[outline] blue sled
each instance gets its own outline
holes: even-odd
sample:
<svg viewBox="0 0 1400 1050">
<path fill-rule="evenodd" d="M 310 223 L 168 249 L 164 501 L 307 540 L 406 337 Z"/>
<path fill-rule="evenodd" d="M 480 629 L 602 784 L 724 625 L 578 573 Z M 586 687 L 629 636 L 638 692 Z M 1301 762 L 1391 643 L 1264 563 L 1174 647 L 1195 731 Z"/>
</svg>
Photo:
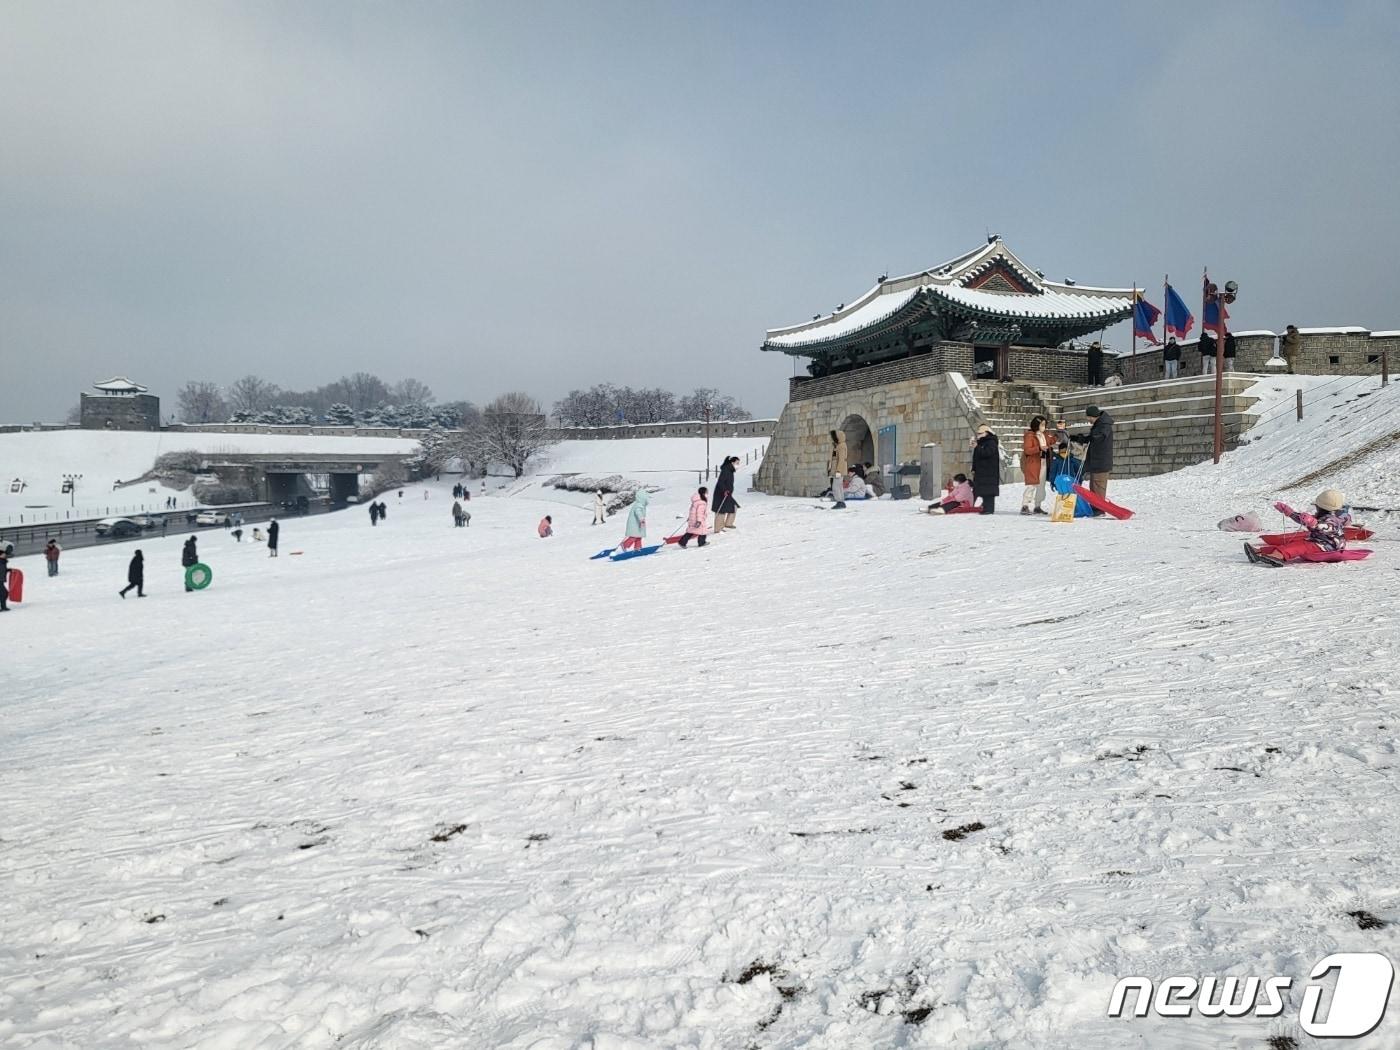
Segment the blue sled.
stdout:
<svg viewBox="0 0 1400 1050">
<path fill-rule="evenodd" d="M 611 556 L 611 560 L 615 562 L 653 554 L 661 549 L 663 545 L 659 544 L 658 545 L 648 546 L 633 550 L 625 551 Z"/>
<path fill-rule="evenodd" d="M 598 560 L 607 558 L 613 554 L 617 549 L 615 546 L 604 550 L 590 557 L 590 560 Z"/>
</svg>

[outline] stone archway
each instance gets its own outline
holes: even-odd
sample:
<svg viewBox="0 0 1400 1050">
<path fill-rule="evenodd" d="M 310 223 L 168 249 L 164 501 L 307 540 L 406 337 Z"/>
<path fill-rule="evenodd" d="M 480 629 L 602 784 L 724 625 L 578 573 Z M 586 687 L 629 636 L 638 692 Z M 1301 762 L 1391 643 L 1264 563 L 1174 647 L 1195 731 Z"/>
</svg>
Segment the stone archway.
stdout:
<svg viewBox="0 0 1400 1050">
<path fill-rule="evenodd" d="M 838 428 L 845 433 L 847 448 L 849 465 L 862 464 L 875 461 L 875 445 L 873 431 L 866 419 L 860 414 L 853 413 L 845 417 Z"/>
</svg>

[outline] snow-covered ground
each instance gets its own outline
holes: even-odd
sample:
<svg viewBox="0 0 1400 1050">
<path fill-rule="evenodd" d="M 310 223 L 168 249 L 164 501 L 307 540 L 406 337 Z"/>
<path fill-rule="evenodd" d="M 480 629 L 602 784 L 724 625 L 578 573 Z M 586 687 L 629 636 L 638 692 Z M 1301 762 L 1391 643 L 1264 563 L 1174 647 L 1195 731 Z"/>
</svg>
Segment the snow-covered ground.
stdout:
<svg viewBox="0 0 1400 1050">
<path fill-rule="evenodd" d="M 854 503 L 844 514 L 742 491 L 738 528 L 707 547 L 614 563 L 586 557 L 621 538 L 621 521 L 593 529 L 583 506 L 555 505 L 555 538 L 537 539 L 538 478 L 471 500 L 471 528 L 450 527 L 450 482 L 409 488 L 377 529 L 358 511 L 286 522 L 280 559 L 222 534 L 200 536 L 213 587 L 183 593 L 177 539 L 144 541 L 149 598 L 118 599 L 130 546 L 70 551 L 56 580 L 26 558 L 28 601 L 2 618 L 7 678 L 0 710 L 0 1047 L 532 1048 L 1261 1047 L 1291 1035 L 1310 967 L 1332 950 L 1378 951 L 1400 961 L 1400 843 L 1395 523 L 1381 515 L 1368 562 L 1271 570 L 1249 566 L 1218 518 L 1267 506 L 1281 487 L 1400 428 L 1400 387 L 1342 405 L 1322 400 L 1301 425 L 1281 412 L 1223 463 L 1111 488 L 1138 516 L 1061 525 L 1017 515 L 1014 485 L 997 517 L 926 517 L 911 502 Z M 1117 976 L 1292 975 L 1296 992 L 1278 1020 L 1107 1019 Z M 542 473 L 663 471 L 649 522 L 653 537 L 672 530 L 687 506 L 695 457 L 665 438 L 679 458 L 627 460 L 641 443 L 579 443 Z M 1400 507 L 1393 443 L 1355 457 L 1353 486 L 1377 506 Z M 1377 1030 L 1347 1046 L 1396 1046 L 1400 1003 Z M 1388 925 L 1363 930 L 1351 912 L 1374 914 Z M 1282 379 L 1269 404 L 1292 401 Z"/>
<path fill-rule="evenodd" d="M 170 495 L 179 497 L 184 505 L 193 503 L 188 492 L 170 489 L 157 482 L 118 488 L 115 483 L 136 478 L 151 470 L 160 454 L 191 449 L 208 453 L 314 453 L 381 454 L 387 452 L 411 452 L 417 445 L 415 439 L 294 435 L 134 432 L 67 430 L 0 434 L 0 525 L 41 520 L 56 520 L 66 513 L 79 518 L 158 509 Z M 62 493 L 64 474 L 82 474 L 74 494 Z M 18 494 L 10 491 L 15 478 L 26 484 Z"/>
</svg>

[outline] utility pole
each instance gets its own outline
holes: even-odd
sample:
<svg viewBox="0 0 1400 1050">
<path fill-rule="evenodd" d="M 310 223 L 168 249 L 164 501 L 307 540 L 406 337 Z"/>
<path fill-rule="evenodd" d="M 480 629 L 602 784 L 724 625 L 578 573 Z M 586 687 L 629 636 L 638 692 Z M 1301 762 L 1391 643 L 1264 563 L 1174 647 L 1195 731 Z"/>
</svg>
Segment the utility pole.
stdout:
<svg viewBox="0 0 1400 1050">
<path fill-rule="evenodd" d="M 707 483 L 710 478 L 711 465 L 710 438 L 711 430 L 710 426 L 711 418 L 712 406 L 711 402 L 707 400 L 704 405 L 705 417 L 706 461 L 705 479 Z"/>
</svg>

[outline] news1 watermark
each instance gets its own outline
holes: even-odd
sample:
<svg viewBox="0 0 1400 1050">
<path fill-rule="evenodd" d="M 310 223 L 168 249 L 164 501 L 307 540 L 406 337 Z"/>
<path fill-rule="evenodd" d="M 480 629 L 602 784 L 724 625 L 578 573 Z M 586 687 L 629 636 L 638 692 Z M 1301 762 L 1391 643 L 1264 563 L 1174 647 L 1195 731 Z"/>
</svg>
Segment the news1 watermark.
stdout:
<svg viewBox="0 0 1400 1050">
<path fill-rule="evenodd" d="M 1293 987 L 1295 978 L 1284 976 L 1257 977 L 1175 976 L 1154 983 L 1149 977 L 1121 977 L 1111 993 L 1108 1014 L 1113 1018 L 1149 1016 L 1185 1018 L 1195 1013 L 1207 1018 L 1278 1017 L 1286 1010 L 1286 995 Z M 1334 953 L 1320 960 L 1312 969 L 1302 994 L 1297 1021 L 1306 1034 L 1319 1038 L 1354 1038 L 1370 1034 L 1384 1018 L 1394 976 L 1394 967 L 1386 956 L 1376 953 Z M 1322 980 L 1335 973 L 1330 998 L 1323 1002 L 1329 985 Z"/>
</svg>

